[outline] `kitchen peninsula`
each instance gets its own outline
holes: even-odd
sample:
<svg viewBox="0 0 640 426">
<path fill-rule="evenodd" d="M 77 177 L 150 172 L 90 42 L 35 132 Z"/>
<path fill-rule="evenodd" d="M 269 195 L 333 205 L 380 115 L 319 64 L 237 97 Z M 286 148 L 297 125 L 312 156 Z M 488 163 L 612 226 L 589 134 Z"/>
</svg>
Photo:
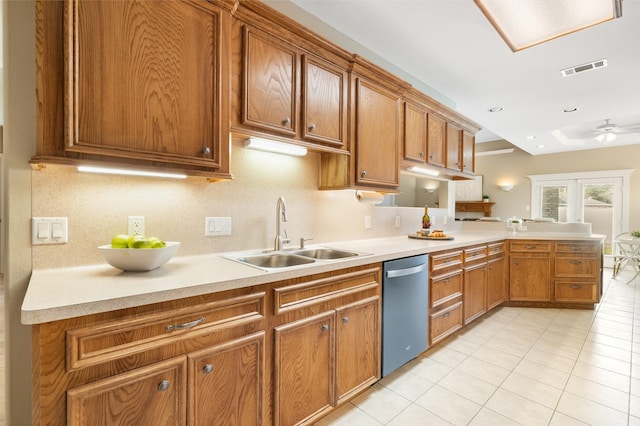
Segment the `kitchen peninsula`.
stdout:
<svg viewBox="0 0 640 426">
<path fill-rule="evenodd" d="M 112 413 L 111 422 L 120 419 L 114 411 L 136 412 L 137 418 L 156 420 L 168 417 L 208 420 L 213 425 L 219 412 L 234 423 L 273 424 L 312 423 L 380 379 L 381 262 L 425 253 L 430 255 L 430 294 L 439 294 L 423 302 L 432 309 L 429 342 L 434 343 L 503 303 L 518 306 L 564 306 L 591 307 L 599 301 L 601 288 L 602 236 L 592 234 L 586 224 L 542 224 L 548 231 L 532 229 L 514 236 L 497 224 L 464 223 L 464 230 L 451 233 L 455 240 L 423 241 L 403 236 L 322 244 L 328 247 L 358 252 L 362 255 L 333 261 L 266 271 L 227 259 L 220 254 L 177 257 L 159 269 L 145 273 L 124 273 L 105 265 L 34 271 L 22 309 L 23 323 L 33 325 L 34 345 L 35 408 L 36 424 L 64 424 L 68 417 L 73 422 L 93 421 L 93 413 Z M 489 264 L 501 260 L 498 303 L 487 304 Z M 459 268 L 439 274 L 438 259 L 457 257 Z M 447 276 L 457 283 L 451 295 L 438 291 L 439 277 Z M 517 269 L 524 267 L 546 272 L 547 276 Z M 474 307 L 470 314 L 464 307 Z"/>
</svg>

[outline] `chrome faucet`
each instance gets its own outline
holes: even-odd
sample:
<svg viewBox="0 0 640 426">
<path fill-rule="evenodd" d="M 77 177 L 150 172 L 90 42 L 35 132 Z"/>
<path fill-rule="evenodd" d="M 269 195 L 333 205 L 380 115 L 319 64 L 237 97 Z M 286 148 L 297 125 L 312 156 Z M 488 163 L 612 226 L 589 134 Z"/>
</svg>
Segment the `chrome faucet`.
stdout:
<svg viewBox="0 0 640 426">
<path fill-rule="evenodd" d="M 281 235 L 280 230 L 281 222 L 287 222 L 286 207 L 285 201 L 283 197 L 279 197 L 277 201 L 276 212 L 276 235 L 274 243 L 274 250 L 277 251 L 281 250 L 283 244 L 289 243 L 291 240 L 287 237 L 286 228 L 284 231 L 284 239 Z"/>
</svg>

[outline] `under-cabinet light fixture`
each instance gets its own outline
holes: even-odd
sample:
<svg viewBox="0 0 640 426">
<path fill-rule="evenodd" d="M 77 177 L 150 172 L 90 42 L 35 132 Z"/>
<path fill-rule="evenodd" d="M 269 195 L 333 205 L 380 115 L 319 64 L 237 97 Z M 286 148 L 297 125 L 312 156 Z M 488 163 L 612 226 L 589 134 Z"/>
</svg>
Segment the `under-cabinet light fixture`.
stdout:
<svg viewBox="0 0 640 426">
<path fill-rule="evenodd" d="M 439 172 L 438 171 L 425 168 L 421 167 L 414 166 L 407 169 L 408 171 L 421 174 L 432 176 L 438 176 Z"/>
<path fill-rule="evenodd" d="M 126 175 L 133 176 L 156 177 L 180 179 L 185 179 L 188 175 L 176 173 L 156 172 L 130 169 L 110 168 L 105 167 L 85 166 L 78 166 L 77 171 L 84 172 L 105 174 Z"/>
<path fill-rule="evenodd" d="M 247 148 L 264 151 L 289 155 L 298 156 L 305 156 L 308 148 L 300 146 L 266 139 L 252 137 L 244 141 L 244 147 Z"/>
<path fill-rule="evenodd" d="M 499 0 L 473 0 L 514 53 L 515 52 L 607 21 L 622 17 L 622 0 L 587 0 L 579 1 L 533 0 L 509 1 Z"/>
</svg>

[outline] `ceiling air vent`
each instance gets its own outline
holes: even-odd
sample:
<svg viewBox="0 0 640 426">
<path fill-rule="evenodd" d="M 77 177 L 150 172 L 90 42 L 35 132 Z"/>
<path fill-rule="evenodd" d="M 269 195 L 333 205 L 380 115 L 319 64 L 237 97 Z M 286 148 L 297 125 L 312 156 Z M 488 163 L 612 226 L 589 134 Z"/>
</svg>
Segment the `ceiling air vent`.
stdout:
<svg viewBox="0 0 640 426">
<path fill-rule="evenodd" d="M 605 59 L 595 61 L 562 70 L 561 71 L 562 76 L 565 77 L 574 75 L 578 73 L 592 70 L 605 67 L 607 66 L 607 60 Z"/>
</svg>

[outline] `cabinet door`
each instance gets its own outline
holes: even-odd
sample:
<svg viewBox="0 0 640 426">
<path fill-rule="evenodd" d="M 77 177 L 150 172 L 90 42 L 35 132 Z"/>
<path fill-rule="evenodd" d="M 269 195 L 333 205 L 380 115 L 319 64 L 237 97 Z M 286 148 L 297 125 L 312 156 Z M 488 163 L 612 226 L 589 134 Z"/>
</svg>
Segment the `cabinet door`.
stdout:
<svg viewBox="0 0 640 426">
<path fill-rule="evenodd" d="M 335 336 L 334 332 L 335 318 L 335 310 L 274 328 L 274 339 L 274 419 L 275 425 L 287 426 L 309 421 L 330 411 L 335 402 L 335 356 Z"/>
<path fill-rule="evenodd" d="M 515 301 L 550 301 L 551 270 L 550 265 L 550 258 L 546 257 L 535 257 L 515 256 L 511 255 L 509 262 L 509 299 Z"/>
<path fill-rule="evenodd" d="M 459 127 L 451 123 L 447 123 L 446 128 L 446 162 L 445 166 L 450 169 L 458 171 L 462 171 L 461 162 L 462 129 Z"/>
<path fill-rule="evenodd" d="M 356 184 L 368 186 L 376 186 L 397 187 L 399 182 L 398 177 L 398 166 L 400 97 L 378 86 L 358 77 L 356 87 Z"/>
<path fill-rule="evenodd" d="M 264 354 L 264 331 L 210 348 L 189 354 L 189 395 L 188 424 L 208 426 L 219 425 L 263 425 L 262 419 Z"/>
<path fill-rule="evenodd" d="M 308 55 L 303 55 L 303 72 L 304 84 L 302 105 L 303 109 L 303 137 L 315 142 L 324 143 L 340 148 L 344 147 L 347 131 L 346 123 L 347 101 L 347 72 L 319 59 Z"/>
<path fill-rule="evenodd" d="M 505 258 L 503 257 L 489 260 L 487 268 L 488 268 L 487 275 L 487 309 L 489 310 L 501 304 L 505 300 L 506 294 L 505 263 Z"/>
<path fill-rule="evenodd" d="M 405 102 L 404 109 L 404 159 L 411 160 L 421 163 L 426 162 L 427 144 L 427 114 L 425 110 L 409 102 Z"/>
<path fill-rule="evenodd" d="M 221 135 L 221 97 L 227 95 L 222 88 L 228 87 L 228 76 L 223 72 L 221 51 L 228 41 L 221 40 L 223 13 L 210 5 L 191 2 L 123 1 L 95 1 L 73 0 L 66 3 L 66 37 L 65 90 L 66 150 L 75 153 L 213 167 L 221 167 L 221 146 L 228 143 L 228 135 Z"/>
<path fill-rule="evenodd" d="M 292 47 L 256 30 L 245 27 L 244 38 L 244 77 L 243 123 L 252 126 L 273 131 L 290 136 L 295 136 L 296 130 L 297 63 L 298 55 L 296 50 Z"/>
<path fill-rule="evenodd" d="M 475 136 L 467 131 L 462 131 L 462 171 L 464 172 L 473 174 L 475 171 Z"/>
<path fill-rule="evenodd" d="M 380 376 L 380 315 L 379 297 L 374 297 L 344 307 L 337 310 L 337 335 L 336 339 L 337 355 L 336 376 L 338 404 L 349 398 L 354 394 L 377 381 Z"/>
<path fill-rule="evenodd" d="M 180 426 L 185 424 L 186 402 L 186 357 L 179 357 L 134 370 L 68 390 L 67 395 L 67 424 L 74 425 L 108 426 L 115 425 L 171 425 Z"/>
<path fill-rule="evenodd" d="M 464 323 L 466 324 L 472 321 L 487 311 L 486 304 L 486 288 L 487 272 L 485 263 L 469 269 L 465 268 L 464 277 L 463 302 L 463 309 Z"/>
<path fill-rule="evenodd" d="M 443 119 L 433 114 L 428 114 L 428 163 L 433 165 L 445 167 L 446 136 L 446 121 Z"/>
</svg>

